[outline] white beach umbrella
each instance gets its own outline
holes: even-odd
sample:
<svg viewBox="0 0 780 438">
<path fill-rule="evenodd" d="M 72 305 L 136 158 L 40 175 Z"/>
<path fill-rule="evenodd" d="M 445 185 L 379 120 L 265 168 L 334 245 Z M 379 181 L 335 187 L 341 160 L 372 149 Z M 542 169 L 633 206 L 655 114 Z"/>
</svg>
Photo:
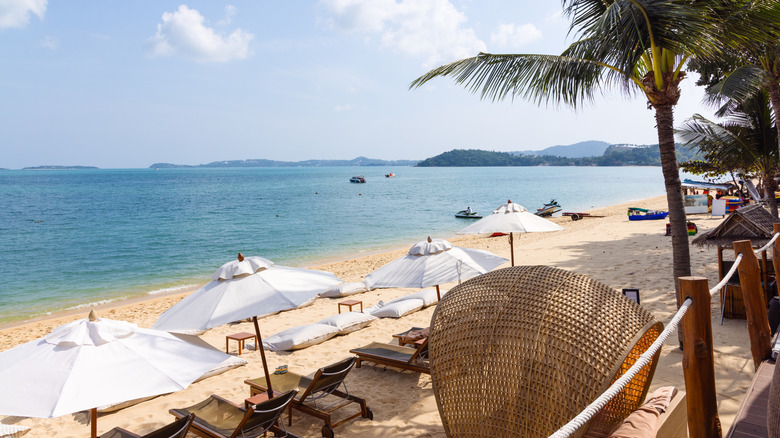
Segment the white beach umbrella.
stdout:
<svg viewBox="0 0 780 438">
<path fill-rule="evenodd" d="M 495 255 L 487 251 L 467 248 L 454 247 L 450 242 L 440 239 L 432 239 L 428 237 L 427 241 L 420 242 L 413 246 L 406 255 L 379 268 L 365 277 L 366 283 L 371 287 L 377 288 L 390 287 L 409 287 L 422 288 L 435 285 L 439 296 L 439 284 L 455 281 L 465 280 L 488 272 L 507 261 L 507 259 Z"/>
<path fill-rule="evenodd" d="M 509 199 L 507 204 L 503 204 L 487 216 L 457 232 L 457 234 L 481 234 L 508 233 L 509 237 L 511 257 L 511 265 L 514 266 L 513 233 L 549 232 L 563 230 L 564 228 L 548 220 L 534 214 L 530 212 L 520 204 L 513 203 Z"/>
<path fill-rule="evenodd" d="M 257 317 L 295 308 L 307 303 L 316 298 L 319 293 L 344 281 L 328 272 L 274 265 L 272 261 L 259 257 L 244 257 L 240 252 L 238 259 L 224 264 L 212 276 L 213 280 L 164 312 L 152 326 L 157 329 L 171 331 L 203 330 L 247 318 L 253 318 L 256 334 L 266 377 L 270 387 L 270 379 L 260 333 Z"/>
<path fill-rule="evenodd" d="M 43 338 L 20 345 L 0 354 L 0 414 L 29 417 L 50 418 L 91 409 L 92 437 L 97 437 L 96 421 L 97 407 L 181 390 L 230 356 L 214 349 L 192 344 L 164 331 L 140 328 L 128 322 L 97 318 L 93 311 L 88 319 L 81 319 L 59 327 Z"/>
</svg>

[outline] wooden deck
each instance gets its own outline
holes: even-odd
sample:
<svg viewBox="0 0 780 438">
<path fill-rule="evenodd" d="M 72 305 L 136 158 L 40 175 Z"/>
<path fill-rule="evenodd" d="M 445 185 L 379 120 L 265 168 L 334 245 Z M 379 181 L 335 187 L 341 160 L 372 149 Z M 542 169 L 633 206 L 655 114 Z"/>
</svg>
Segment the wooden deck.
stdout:
<svg viewBox="0 0 780 438">
<path fill-rule="evenodd" d="M 745 438 L 768 437 L 767 424 L 767 413 L 770 388 L 775 366 L 775 362 L 763 361 L 756 372 L 749 388 L 726 438 Z"/>
</svg>

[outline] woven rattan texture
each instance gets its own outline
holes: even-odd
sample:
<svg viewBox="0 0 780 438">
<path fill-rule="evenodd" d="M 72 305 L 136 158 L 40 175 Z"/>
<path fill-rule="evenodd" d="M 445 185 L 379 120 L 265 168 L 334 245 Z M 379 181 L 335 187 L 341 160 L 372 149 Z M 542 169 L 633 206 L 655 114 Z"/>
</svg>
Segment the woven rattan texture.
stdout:
<svg viewBox="0 0 780 438">
<path fill-rule="evenodd" d="M 429 344 L 433 387 L 444 427 L 448 437 L 547 437 L 575 416 L 594 400 L 621 374 L 631 366 L 661 332 L 662 324 L 654 320 L 651 314 L 618 292 L 585 276 L 546 266 L 518 266 L 492 272 L 467 281 L 451 290 L 439 303 L 432 317 Z M 601 430 L 609 430 L 642 403 L 656 364 L 655 359 L 589 424 Z"/>
</svg>

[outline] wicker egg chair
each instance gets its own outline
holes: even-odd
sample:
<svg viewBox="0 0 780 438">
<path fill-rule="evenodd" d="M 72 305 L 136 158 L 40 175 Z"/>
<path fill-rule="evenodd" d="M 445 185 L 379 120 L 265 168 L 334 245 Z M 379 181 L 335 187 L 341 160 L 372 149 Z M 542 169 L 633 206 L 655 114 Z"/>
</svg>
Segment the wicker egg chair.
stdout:
<svg viewBox="0 0 780 438">
<path fill-rule="evenodd" d="M 627 370 L 661 333 L 663 325 L 644 309 L 615 290 L 585 276 L 546 266 L 516 266 L 499 270 L 471 279 L 452 289 L 439 303 L 432 317 L 429 341 L 430 369 L 434 392 L 446 435 L 452 437 L 547 437 L 576 416 Z M 611 430 L 643 402 L 657 362 L 657 353 L 652 361 L 575 436 L 590 435 L 597 436 Z"/>
</svg>

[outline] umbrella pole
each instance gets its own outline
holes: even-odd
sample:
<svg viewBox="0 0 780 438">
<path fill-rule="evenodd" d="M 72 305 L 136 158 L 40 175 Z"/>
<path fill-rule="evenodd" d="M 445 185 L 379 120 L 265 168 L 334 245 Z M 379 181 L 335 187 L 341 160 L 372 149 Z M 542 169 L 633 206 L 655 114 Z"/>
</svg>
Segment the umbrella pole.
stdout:
<svg viewBox="0 0 780 438">
<path fill-rule="evenodd" d="M 437 296 L 437 301 L 439 301 L 441 300 L 440 293 L 439 284 L 435 285 Z"/>
<path fill-rule="evenodd" d="M 511 231 L 509 234 L 510 251 L 511 255 L 511 266 L 515 266 L 514 259 L 513 240 L 513 234 Z"/>
<path fill-rule="evenodd" d="M 258 323 L 256 315 L 253 318 L 254 327 L 256 332 L 257 340 L 256 350 L 259 348 L 261 355 L 264 370 L 266 381 L 268 388 L 268 399 L 272 398 L 273 391 L 271 385 L 271 380 L 263 345 Z"/>
<path fill-rule="evenodd" d="M 91 438 L 97 438 L 97 408 L 92 408 L 90 411 L 91 434 Z"/>
</svg>

